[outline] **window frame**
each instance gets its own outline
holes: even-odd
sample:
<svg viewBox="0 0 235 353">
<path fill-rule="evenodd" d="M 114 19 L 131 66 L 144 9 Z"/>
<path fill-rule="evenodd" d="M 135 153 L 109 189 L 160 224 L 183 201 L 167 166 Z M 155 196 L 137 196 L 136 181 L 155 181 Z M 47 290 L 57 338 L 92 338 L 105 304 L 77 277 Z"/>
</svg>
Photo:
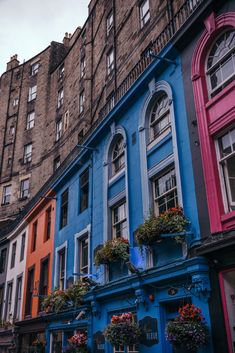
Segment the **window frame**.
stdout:
<svg viewBox="0 0 235 353">
<path fill-rule="evenodd" d="M 68 188 L 61 194 L 60 215 L 60 230 L 64 228 L 68 223 L 68 217 L 69 199 L 69 190 Z M 64 201 L 63 199 L 66 195 L 66 199 Z"/>
<path fill-rule="evenodd" d="M 115 67 L 115 61 L 114 48 L 112 48 L 108 51 L 107 56 L 107 75 L 110 76 L 113 74 Z"/>
<path fill-rule="evenodd" d="M 81 115 L 84 111 L 85 97 L 85 95 L 84 90 L 80 93 L 79 98 L 79 112 Z"/>
<path fill-rule="evenodd" d="M 23 160 L 24 164 L 30 163 L 32 160 L 32 143 L 27 143 L 29 144 L 24 145 L 24 149 Z M 27 153 L 28 148 L 29 150 Z"/>
<path fill-rule="evenodd" d="M 60 119 L 56 122 L 56 137 L 55 139 L 57 143 L 60 139 L 61 139 L 63 130 L 62 131 L 63 127 L 63 123 L 62 118 Z"/>
<path fill-rule="evenodd" d="M 126 166 L 125 153 L 125 141 L 123 136 L 122 135 L 118 135 L 115 140 L 112 146 L 111 151 L 111 177 L 113 177 L 123 170 L 124 170 Z M 122 142 L 121 150 L 120 148 L 118 148 L 116 150 L 116 146 L 121 145 Z M 115 151 L 117 151 L 117 155 L 115 157 L 114 155 Z M 118 167 L 117 169 L 116 164 L 118 162 Z M 121 162 L 120 164 L 119 162 L 120 160 Z"/>
<path fill-rule="evenodd" d="M 171 132 L 171 116 L 170 101 L 168 96 L 166 92 L 164 91 L 159 91 L 157 93 L 149 115 L 149 123 L 148 121 L 149 129 L 149 134 L 148 139 L 149 144 L 148 148 L 150 148 L 154 145 L 158 143 L 170 132 Z M 166 125 L 156 133 L 155 130 L 156 126 L 158 126 L 162 121 L 166 119 L 167 117 L 168 121 Z M 159 107 L 164 104 L 164 100 L 166 102 L 164 107 Z M 158 106 L 160 111 L 159 113 L 158 108 Z M 154 116 L 154 120 L 152 119 Z"/>
<path fill-rule="evenodd" d="M 7 257 L 7 248 L 2 248 L 0 254 L 1 254 L 0 261 L 0 274 L 4 273 L 6 271 Z M 4 257 L 3 255 L 4 252 Z"/>
<path fill-rule="evenodd" d="M 32 312 L 32 308 L 33 296 L 34 289 L 35 271 L 35 266 L 33 266 L 28 269 L 27 276 L 26 293 L 25 316 L 31 316 Z"/>
<path fill-rule="evenodd" d="M 140 3 L 139 7 L 139 11 L 140 21 L 141 29 L 145 27 L 145 26 L 150 20 L 150 7 L 149 0 L 144 0 Z M 149 5 L 148 6 L 148 8 L 146 12 L 145 13 L 143 12 L 145 4 Z M 146 18 L 147 16 L 147 20 Z"/>
<path fill-rule="evenodd" d="M 28 100 L 28 102 L 30 102 L 36 99 L 37 95 L 37 85 L 36 85 L 29 87 Z"/>
<path fill-rule="evenodd" d="M 31 239 L 32 237 L 31 244 L 31 253 L 35 252 L 36 250 L 37 241 L 38 229 L 38 220 L 37 220 L 33 222 L 32 227 L 32 234 Z"/>
<path fill-rule="evenodd" d="M 154 211 L 157 216 L 170 208 L 178 206 L 178 198 L 179 200 L 177 184 L 176 170 L 175 165 L 170 165 L 165 168 L 152 178 L 153 197 L 154 207 Z M 174 172 L 174 183 L 175 185 L 169 189 L 165 191 L 159 195 L 157 195 L 157 181 L 159 180 L 168 174 L 170 174 L 173 170 Z M 173 199 L 176 200 L 174 206 L 172 206 L 168 207 L 168 204 L 169 200 L 165 200 L 164 203 L 166 209 L 160 212 L 160 209 L 159 200 L 164 199 L 170 194 L 172 193 L 173 191 L 174 195 Z M 165 187 L 166 186 L 166 182 L 165 181 L 164 186 Z M 171 179 L 170 184 L 172 181 L 172 177 L 171 175 Z M 171 197 L 170 202 L 172 199 Z"/>
<path fill-rule="evenodd" d="M 35 125 L 35 112 L 34 110 L 32 111 L 27 114 L 26 123 L 26 130 L 28 130 L 32 129 Z"/>
<path fill-rule="evenodd" d="M 39 61 L 36 62 L 31 64 L 31 76 L 35 76 L 39 71 L 40 63 Z"/>
<path fill-rule="evenodd" d="M 12 185 L 10 184 L 6 185 L 4 185 L 2 191 L 2 203 L 0 204 L 5 205 L 6 205 L 10 204 L 11 198 L 11 189 Z M 9 190 L 7 194 L 7 192 L 8 188 Z"/>
<path fill-rule="evenodd" d="M 58 91 L 57 98 L 57 109 L 60 109 L 62 106 L 64 102 L 64 89 L 62 88 Z"/>
<path fill-rule="evenodd" d="M 10 269 L 13 269 L 15 266 L 16 255 L 17 247 L 17 241 L 16 241 L 12 243 L 11 250 L 11 256 Z"/>
<path fill-rule="evenodd" d="M 62 290 L 66 289 L 66 253 L 66 247 L 64 247 L 58 251 L 58 288 Z"/>
<path fill-rule="evenodd" d="M 45 238 L 44 240 L 45 242 L 50 239 L 51 235 L 52 218 L 52 206 L 50 206 L 46 209 L 45 214 Z"/>
<path fill-rule="evenodd" d="M 12 311 L 11 313 L 12 307 L 12 303 L 13 285 L 13 281 L 11 281 L 7 283 L 6 293 L 5 310 L 5 321 L 10 321 L 12 318 Z"/>
<path fill-rule="evenodd" d="M 50 256 L 48 256 L 40 260 L 40 271 L 39 290 L 38 311 L 38 312 L 42 312 L 41 307 L 43 298 L 48 295 L 49 287 L 49 272 L 50 260 Z M 45 270 L 46 268 L 46 272 Z"/>
<path fill-rule="evenodd" d="M 106 34 L 108 37 L 111 32 L 114 26 L 114 17 L 113 10 L 111 10 L 108 15 L 106 19 Z"/>
<path fill-rule="evenodd" d="M 85 76 L 86 66 L 86 58 L 84 54 L 81 58 L 80 65 L 80 78 L 83 78 Z"/>
<path fill-rule="evenodd" d="M 25 253 L 26 237 L 26 233 L 23 233 L 21 236 L 21 243 L 20 258 L 20 262 L 24 260 Z"/>
<path fill-rule="evenodd" d="M 89 185 L 90 187 L 89 178 L 90 176 L 89 167 L 88 167 L 80 174 L 79 179 L 80 192 L 79 203 L 79 212 L 81 213 L 86 210 L 89 206 Z"/>
<path fill-rule="evenodd" d="M 122 237 L 128 239 L 128 231 L 127 212 L 127 204 L 126 199 L 123 199 L 116 204 L 112 206 L 111 211 L 111 216 L 112 222 L 111 220 L 112 226 L 112 239 L 116 239 Z M 120 209 L 123 205 L 124 207 L 124 212 L 123 210 L 124 217 L 117 220 L 119 221 L 116 221 L 115 218 L 115 211 Z M 125 227 L 123 228 L 121 227 L 119 231 L 118 232 L 117 227 L 121 226 L 125 223 Z M 124 228 L 125 230 L 126 228 L 126 234 L 122 234 Z M 120 235 L 117 235 L 117 231 L 118 233 L 120 230 Z M 118 211 L 117 216 L 119 216 L 119 212 Z"/>
<path fill-rule="evenodd" d="M 228 173 L 226 163 L 227 165 L 227 160 L 228 160 L 235 157 L 235 147 L 234 148 L 232 142 L 231 131 L 235 130 L 235 126 L 230 126 L 230 128 L 225 130 L 215 138 L 215 143 L 217 160 L 219 172 L 222 196 L 225 210 L 229 212 L 235 211 L 235 199 L 233 202 L 232 200 L 232 196 L 231 189 L 229 181 Z M 229 134 L 230 145 L 232 152 L 223 157 L 221 157 L 220 139 L 222 139 L 222 137 L 227 136 L 225 135 Z M 234 146 L 235 146 L 235 141 L 234 142 Z"/>
<path fill-rule="evenodd" d="M 21 200 L 26 199 L 29 197 L 29 188 L 30 190 L 29 183 L 30 185 L 29 180 L 29 178 L 27 178 L 22 180 L 21 179 L 20 186 L 20 198 Z M 28 188 L 25 188 L 25 184 L 27 185 L 28 182 Z"/>
<path fill-rule="evenodd" d="M 216 38 L 213 42 L 209 50 L 208 51 L 207 57 L 205 61 L 205 72 L 207 87 L 208 95 L 210 99 L 214 97 L 226 87 L 230 82 L 235 80 L 235 47 L 233 47 L 227 52 L 213 65 L 209 68 L 208 67 L 208 63 L 210 56 L 210 54 L 216 44 L 220 38 L 230 31 L 230 32 L 233 31 L 235 37 L 235 28 L 231 29 L 232 28 L 227 29 L 222 31 Z M 230 58 L 232 58 L 233 66 L 233 73 L 223 80 L 216 87 L 212 88 L 211 83 L 211 75 L 216 72 L 220 71 L 221 80 L 223 76 L 222 65 L 226 63 L 226 61 Z"/>
<path fill-rule="evenodd" d="M 21 312 L 21 305 L 23 297 L 22 295 L 23 283 L 23 275 L 21 274 L 22 275 L 17 276 L 16 283 L 15 299 L 14 312 L 14 318 L 17 322 L 18 321 L 20 320 Z"/>
</svg>

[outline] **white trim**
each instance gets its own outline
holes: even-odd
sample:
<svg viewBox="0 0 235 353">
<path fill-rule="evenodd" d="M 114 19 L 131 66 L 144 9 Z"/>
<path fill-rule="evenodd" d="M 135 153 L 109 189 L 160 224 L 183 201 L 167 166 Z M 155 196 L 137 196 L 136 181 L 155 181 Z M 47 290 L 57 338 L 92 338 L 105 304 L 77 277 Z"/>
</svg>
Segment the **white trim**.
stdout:
<svg viewBox="0 0 235 353">
<path fill-rule="evenodd" d="M 58 254 L 64 247 L 65 249 L 65 271 L 64 284 L 64 288 L 66 288 L 67 272 L 67 256 L 68 242 L 67 239 L 64 243 L 57 247 L 56 246 L 55 253 L 55 264 L 54 281 L 54 288 L 58 287 L 58 274 L 59 258 Z"/>
<path fill-rule="evenodd" d="M 172 154 L 170 155 L 159 163 L 154 166 L 150 169 L 148 171 L 148 177 L 151 178 L 158 174 L 164 169 L 171 164 L 174 163 L 174 155 Z"/>
<path fill-rule="evenodd" d="M 115 198 L 119 200 L 125 197 L 126 201 L 126 206 L 127 228 L 127 238 L 130 239 L 130 234 L 129 211 L 129 192 L 128 181 L 127 148 L 127 137 L 125 129 L 121 126 L 116 126 L 113 122 L 110 127 L 111 131 L 111 134 L 107 141 L 105 148 L 105 153 L 103 167 L 104 167 L 103 188 L 103 216 L 104 214 L 103 221 L 103 240 L 104 242 L 108 240 L 108 236 L 109 226 L 112 226 L 111 222 L 109 225 L 109 214 L 110 203 L 108 199 L 108 189 L 110 185 L 109 182 L 113 183 L 116 178 L 120 177 L 122 173 L 125 173 L 125 190 L 120 193 L 120 199 L 118 194 Z M 109 161 L 110 155 L 110 148 L 117 134 L 122 135 L 124 140 L 124 146 L 125 166 L 120 172 L 109 180 L 109 171 L 110 165 Z M 112 201 L 114 198 L 111 201 L 113 206 L 114 204 Z"/>
<path fill-rule="evenodd" d="M 150 194 L 151 188 L 149 177 L 154 175 L 152 171 L 159 172 L 160 168 L 162 162 L 162 168 L 168 160 L 160 162 L 157 166 L 155 166 L 148 172 L 147 161 L 147 137 L 148 125 L 149 121 L 147 117 L 150 113 L 153 101 L 158 92 L 162 91 L 166 92 L 170 102 L 169 106 L 171 123 L 172 134 L 173 156 L 171 162 L 174 161 L 176 173 L 176 177 L 178 200 L 180 205 L 183 206 L 181 180 L 178 153 L 176 130 L 175 123 L 174 106 L 171 87 L 168 83 L 164 81 L 160 81 L 155 84 L 155 88 L 153 91 L 153 82 L 151 81 L 149 85 L 149 91 L 142 109 L 140 113 L 139 123 L 140 147 L 140 158 L 141 180 L 142 197 L 143 211 L 143 215 L 144 219 L 148 217 L 150 213 L 151 207 L 151 198 Z"/>
<path fill-rule="evenodd" d="M 74 271 L 72 272 L 77 273 L 79 269 L 78 257 L 79 249 L 78 242 L 80 238 L 87 234 L 88 238 L 88 273 L 90 269 L 90 255 L 89 257 L 90 251 L 90 239 L 91 229 L 91 225 L 90 223 L 87 227 L 82 230 L 74 235 L 74 268 L 73 266 Z M 78 280 L 79 278 L 79 276 L 74 275 L 74 281 Z"/>
<path fill-rule="evenodd" d="M 112 198 L 113 199 L 108 200 L 108 207 L 112 207 L 116 205 L 118 203 L 123 199 L 125 198 L 126 200 L 126 191 L 125 189 L 123 190 L 118 194 Z"/>
</svg>

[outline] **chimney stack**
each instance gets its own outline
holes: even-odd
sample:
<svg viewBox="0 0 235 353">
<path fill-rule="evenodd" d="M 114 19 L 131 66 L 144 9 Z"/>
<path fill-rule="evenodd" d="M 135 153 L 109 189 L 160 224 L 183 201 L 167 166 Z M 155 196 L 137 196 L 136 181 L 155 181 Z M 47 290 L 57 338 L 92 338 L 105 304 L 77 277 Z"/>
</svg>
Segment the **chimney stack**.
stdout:
<svg viewBox="0 0 235 353">
<path fill-rule="evenodd" d="M 18 55 L 16 54 L 14 55 L 10 58 L 10 60 L 7 64 L 7 68 L 5 69 L 9 70 L 14 68 L 18 66 L 19 64 L 19 60 L 17 59 Z"/>
<path fill-rule="evenodd" d="M 63 40 L 63 44 L 67 47 L 69 47 L 70 40 L 71 36 L 71 34 L 70 34 L 67 32 L 66 32 L 64 37 Z"/>
</svg>

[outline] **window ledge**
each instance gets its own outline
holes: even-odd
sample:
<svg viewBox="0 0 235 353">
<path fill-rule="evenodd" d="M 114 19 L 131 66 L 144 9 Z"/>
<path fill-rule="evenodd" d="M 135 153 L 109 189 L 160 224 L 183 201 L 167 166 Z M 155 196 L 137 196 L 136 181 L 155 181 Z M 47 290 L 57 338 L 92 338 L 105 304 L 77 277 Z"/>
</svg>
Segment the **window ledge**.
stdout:
<svg viewBox="0 0 235 353">
<path fill-rule="evenodd" d="M 154 141 L 147 146 L 147 155 L 149 155 L 158 149 L 169 140 L 172 138 L 172 134 L 171 131 L 169 131 L 166 136 L 162 138 L 159 142 L 156 142 Z"/>
<path fill-rule="evenodd" d="M 214 105 L 215 104 L 225 96 L 231 91 L 234 90 L 235 86 L 235 80 L 234 80 L 229 84 L 220 92 L 212 98 L 206 103 L 206 109 L 208 109 Z"/>
<path fill-rule="evenodd" d="M 122 169 L 116 174 L 109 179 L 108 186 L 109 186 L 113 185 L 116 181 L 122 178 L 125 173 L 125 168 Z"/>
<path fill-rule="evenodd" d="M 1 206 L 5 206 L 10 205 L 10 202 L 5 202 L 7 203 L 1 203 Z"/>
<path fill-rule="evenodd" d="M 231 211 L 231 212 L 221 215 L 221 221 L 223 224 L 229 221 L 234 221 L 234 224 L 230 227 L 234 227 L 235 223 L 235 211 Z"/>
</svg>

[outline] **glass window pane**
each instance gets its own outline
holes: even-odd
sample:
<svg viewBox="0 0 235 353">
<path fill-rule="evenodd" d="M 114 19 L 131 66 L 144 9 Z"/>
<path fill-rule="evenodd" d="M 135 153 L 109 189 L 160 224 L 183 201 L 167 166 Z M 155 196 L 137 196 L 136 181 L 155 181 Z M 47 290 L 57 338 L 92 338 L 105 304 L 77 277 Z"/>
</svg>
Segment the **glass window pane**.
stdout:
<svg viewBox="0 0 235 353">
<path fill-rule="evenodd" d="M 211 88 L 212 90 L 218 86 L 222 81 L 221 72 L 219 68 L 217 71 L 216 70 L 213 74 L 212 73 L 210 78 L 211 82 Z"/>
<path fill-rule="evenodd" d="M 235 202 L 235 155 L 227 160 L 227 167 L 228 179 L 229 185 L 231 196 L 231 200 L 234 204 Z"/>
<path fill-rule="evenodd" d="M 220 147 L 221 156 L 222 158 L 231 153 L 232 151 L 230 141 L 230 137 L 228 132 L 227 134 L 226 134 L 222 137 L 221 137 L 219 141 Z"/>
<path fill-rule="evenodd" d="M 222 73 L 223 81 L 225 80 L 232 75 L 234 71 L 233 64 L 233 59 L 231 56 L 227 61 L 222 64 L 221 63 L 221 67 Z"/>
</svg>

